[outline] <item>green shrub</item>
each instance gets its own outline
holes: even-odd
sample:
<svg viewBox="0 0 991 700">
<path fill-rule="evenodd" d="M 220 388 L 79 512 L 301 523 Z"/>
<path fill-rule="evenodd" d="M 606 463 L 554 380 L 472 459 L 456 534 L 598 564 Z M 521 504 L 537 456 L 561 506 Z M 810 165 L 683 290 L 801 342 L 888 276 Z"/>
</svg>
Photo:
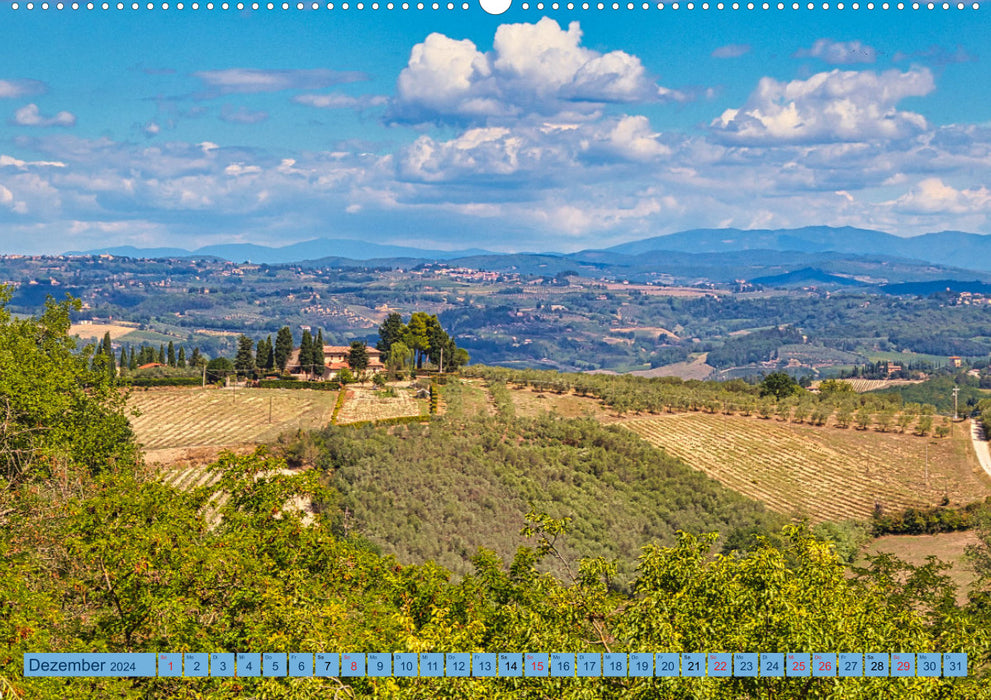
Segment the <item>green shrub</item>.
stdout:
<svg viewBox="0 0 991 700">
<path fill-rule="evenodd" d="M 339 390 L 341 385 L 337 382 L 314 382 L 281 379 L 277 380 L 260 380 L 257 385 L 261 388 L 300 389 L 331 391 Z"/>
<path fill-rule="evenodd" d="M 901 512 L 888 515 L 878 510 L 873 514 L 871 524 L 872 533 L 875 537 L 888 534 L 932 534 L 969 529 L 976 526 L 979 513 L 984 506 L 981 502 L 975 502 L 959 508 L 943 506 L 928 508 L 908 508 Z"/>
<path fill-rule="evenodd" d="M 130 386 L 137 387 L 182 386 L 201 386 L 203 381 L 201 376 L 174 376 L 170 377 L 141 377 L 125 378 L 122 383 Z"/>
</svg>

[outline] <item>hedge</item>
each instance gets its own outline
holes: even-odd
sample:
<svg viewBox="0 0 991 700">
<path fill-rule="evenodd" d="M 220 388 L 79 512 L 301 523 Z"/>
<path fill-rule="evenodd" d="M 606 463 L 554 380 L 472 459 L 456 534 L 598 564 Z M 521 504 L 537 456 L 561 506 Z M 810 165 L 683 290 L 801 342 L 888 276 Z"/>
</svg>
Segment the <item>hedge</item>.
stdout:
<svg viewBox="0 0 991 700">
<path fill-rule="evenodd" d="M 427 415 L 418 415 L 416 416 L 403 416 L 373 420 L 366 420 L 342 424 L 337 424 L 343 428 L 354 428 L 372 425 L 376 426 L 398 424 L 404 424 L 418 422 L 427 422 L 431 421 L 431 416 Z"/>
<path fill-rule="evenodd" d="M 142 377 L 124 378 L 123 383 L 128 386 L 139 387 L 180 386 L 202 386 L 202 376 L 178 376 L 176 377 Z"/>
<path fill-rule="evenodd" d="M 978 512 L 991 502 L 991 497 L 984 503 L 976 502 L 957 508 L 943 506 L 926 508 L 908 508 L 903 511 L 888 515 L 881 512 L 875 512 L 872 518 L 872 534 L 876 537 L 888 534 L 932 534 L 970 529 L 976 526 Z"/>
<path fill-rule="evenodd" d="M 340 390 L 340 384 L 337 382 L 314 382 L 281 379 L 277 380 L 259 380 L 258 384 L 259 388 L 301 389 L 332 391 Z"/>
</svg>

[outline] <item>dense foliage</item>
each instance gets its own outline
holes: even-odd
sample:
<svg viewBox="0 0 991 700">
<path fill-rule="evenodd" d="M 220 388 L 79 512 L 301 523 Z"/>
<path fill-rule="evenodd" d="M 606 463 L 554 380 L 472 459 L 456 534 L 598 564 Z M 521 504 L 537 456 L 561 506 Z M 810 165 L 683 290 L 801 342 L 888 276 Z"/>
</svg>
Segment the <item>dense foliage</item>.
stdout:
<svg viewBox="0 0 991 700">
<path fill-rule="evenodd" d="M 458 407 L 460 385 L 445 386 L 446 416 L 427 425 L 411 425 L 391 430 L 332 426 L 316 434 L 303 436 L 285 447 L 287 456 L 299 462 L 310 460 L 328 475 L 329 483 L 342 494 L 355 528 L 404 562 L 432 560 L 459 574 L 471 571 L 470 557 L 483 545 L 507 559 L 517 547 L 516 529 L 530 506 L 556 517 L 575 516 L 567 550 L 570 555 L 619 558 L 621 579 L 629 580 L 637 553 L 646 542 L 674 543 L 677 529 L 693 531 L 774 530 L 784 521 L 642 440 L 628 430 L 605 426 L 592 419 L 515 418 L 509 400 L 499 400 L 503 410 L 496 416 L 469 415 Z"/>
<path fill-rule="evenodd" d="M 778 348 L 783 345 L 801 343 L 803 339 L 800 332 L 792 328 L 775 328 L 757 331 L 744 335 L 729 338 L 725 342 L 709 351 L 706 363 L 719 369 L 771 360 L 776 358 Z"/>
<path fill-rule="evenodd" d="M 985 504 L 975 502 L 960 508 L 943 506 L 930 508 L 911 508 L 895 513 L 876 512 L 871 519 L 872 532 L 876 536 L 891 534 L 933 534 L 968 529 L 976 526 L 983 511 L 987 510 Z M 987 502 L 991 505 L 991 497 Z"/>
<path fill-rule="evenodd" d="M 113 374 L 99 361 L 92 361 L 95 350 L 91 345 L 78 352 L 75 341 L 67 336 L 70 312 L 79 302 L 47 303 L 44 312 L 36 318 L 14 319 L 2 306 L 10 296 L 0 287 L 0 490 L 25 481 L 47 478 L 68 465 L 96 474 L 116 464 L 133 460 L 135 451 L 131 430 L 123 413 L 124 397 L 120 394 Z M 111 358 L 102 354 L 99 359 L 107 363 Z"/>
<path fill-rule="evenodd" d="M 879 395 L 898 396 L 906 403 L 932 404 L 939 413 L 952 414 L 954 409 L 953 389 L 958 388 L 957 405 L 959 415 L 965 415 L 976 409 L 978 403 L 989 395 L 981 389 L 979 379 L 960 372 L 956 374 L 939 376 L 917 384 L 902 385 L 874 392 Z"/>
</svg>

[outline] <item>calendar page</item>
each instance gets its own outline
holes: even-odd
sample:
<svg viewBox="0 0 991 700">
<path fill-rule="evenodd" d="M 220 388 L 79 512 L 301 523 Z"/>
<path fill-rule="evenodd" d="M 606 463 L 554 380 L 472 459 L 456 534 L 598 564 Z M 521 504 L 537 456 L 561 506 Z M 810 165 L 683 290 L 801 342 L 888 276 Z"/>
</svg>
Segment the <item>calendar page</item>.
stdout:
<svg viewBox="0 0 991 700">
<path fill-rule="evenodd" d="M 339 0 L 315 2 L 17 2 L 0 9 L 0 698 L 859 698 L 986 697 L 991 679 L 991 329 L 991 22 L 983 2 L 896 0 Z"/>
</svg>

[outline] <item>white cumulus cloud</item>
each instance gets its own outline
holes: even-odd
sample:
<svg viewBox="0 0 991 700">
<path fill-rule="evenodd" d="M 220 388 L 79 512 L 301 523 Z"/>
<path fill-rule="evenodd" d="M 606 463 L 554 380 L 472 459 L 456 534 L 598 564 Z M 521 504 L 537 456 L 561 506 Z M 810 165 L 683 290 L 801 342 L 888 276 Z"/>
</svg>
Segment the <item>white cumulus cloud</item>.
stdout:
<svg viewBox="0 0 991 700">
<path fill-rule="evenodd" d="M 652 132 L 648 119 L 644 115 L 625 116 L 618 121 L 609 132 L 607 142 L 613 153 L 623 158 L 635 161 L 650 161 L 671 154 L 671 149 L 657 140 L 660 134 Z"/>
<path fill-rule="evenodd" d="M 918 214 L 970 214 L 991 212 L 991 190 L 984 186 L 967 189 L 958 189 L 946 184 L 940 178 L 926 178 L 917 183 L 912 189 L 893 203 L 896 210 L 907 213 Z"/>
<path fill-rule="evenodd" d="M 522 171 L 532 171 L 554 159 L 551 149 L 547 146 L 541 147 L 522 134 L 514 134 L 507 128 L 487 127 L 470 129 L 453 139 L 439 142 L 428 136 L 422 136 L 402 152 L 398 165 L 398 174 L 404 179 L 426 182 L 490 179 L 495 176 L 508 176 L 518 174 Z"/>
<path fill-rule="evenodd" d="M 783 83 L 769 77 L 762 78 L 744 107 L 727 110 L 710 124 L 711 132 L 721 140 L 740 144 L 819 143 L 842 141 L 891 140 L 909 137 L 925 130 L 928 124 L 921 114 L 896 110 L 896 106 L 903 98 L 928 95 L 935 87 L 932 73 L 924 68 L 903 72 L 893 70 L 880 73 L 835 70 L 814 75 L 807 79 Z"/>
<path fill-rule="evenodd" d="M 21 108 L 16 111 L 12 120 L 13 124 L 21 126 L 34 126 L 45 127 L 60 126 L 64 127 L 73 126 L 76 121 L 76 117 L 71 113 L 67 111 L 61 111 L 51 117 L 46 117 L 41 114 L 37 104 L 31 103 Z"/>
<path fill-rule="evenodd" d="M 496 29 L 492 52 L 482 53 L 471 40 L 456 40 L 435 32 L 412 49 L 408 63 L 400 74 L 390 116 L 394 121 L 415 122 L 442 121 L 493 121 L 523 114 L 587 116 L 594 113 L 604 103 L 624 103 L 683 98 L 681 93 L 657 85 L 648 74 L 639 58 L 622 51 L 603 53 L 581 46 L 582 33 L 578 22 L 572 22 L 565 30 L 555 21 L 546 17 L 534 24 L 505 24 Z"/>
</svg>

